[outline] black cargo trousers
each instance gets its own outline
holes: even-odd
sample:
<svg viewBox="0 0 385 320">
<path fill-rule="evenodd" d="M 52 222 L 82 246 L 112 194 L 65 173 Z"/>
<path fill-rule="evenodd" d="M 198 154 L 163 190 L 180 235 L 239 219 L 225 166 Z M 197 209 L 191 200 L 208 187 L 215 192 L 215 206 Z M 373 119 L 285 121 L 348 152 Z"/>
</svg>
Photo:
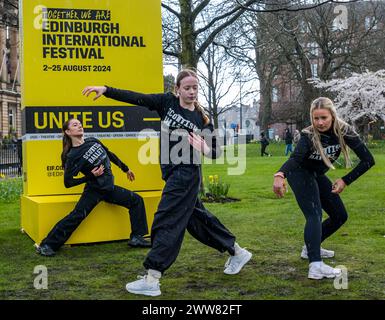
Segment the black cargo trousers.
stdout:
<svg viewBox="0 0 385 320">
<path fill-rule="evenodd" d="M 163 272 L 169 268 L 176 259 L 179 253 L 183 240 L 184 234 L 186 229 L 191 235 L 204 244 L 222 252 L 228 251 L 232 255 L 234 255 L 235 236 L 213 215 L 204 207 L 198 196 L 200 184 L 200 167 L 195 165 L 180 165 L 175 168 L 167 179 L 158 208 L 154 218 L 151 234 L 152 242 L 152 247 L 147 256 L 143 264 L 146 269 L 154 269 Z"/>
<path fill-rule="evenodd" d="M 140 235 L 142 236 L 148 233 L 148 228 L 144 203 L 143 198 L 134 192 L 118 186 L 114 185 L 112 190 L 100 190 L 92 188 L 86 185 L 80 198 L 73 211 L 58 222 L 49 233 L 45 239 L 41 243 L 41 245 L 47 245 L 56 251 L 65 243 L 80 224 L 100 201 L 104 201 L 121 206 L 129 209 L 130 220 L 131 224 L 131 235 Z"/>
</svg>

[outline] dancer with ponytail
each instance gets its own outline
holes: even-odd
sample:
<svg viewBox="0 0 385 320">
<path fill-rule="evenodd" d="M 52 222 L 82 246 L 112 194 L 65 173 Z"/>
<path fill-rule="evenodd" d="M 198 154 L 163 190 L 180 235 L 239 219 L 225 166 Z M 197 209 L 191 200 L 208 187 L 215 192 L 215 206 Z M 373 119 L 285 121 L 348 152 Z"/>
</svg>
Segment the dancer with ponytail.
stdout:
<svg viewBox="0 0 385 320">
<path fill-rule="evenodd" d="M 110 203 L 126 207 L 129 211 L 132 232 L 128 244 L 133 247 L 149 247 L 152 245 L 142 237 L 148 233 L 148 228 L 144 203 L 142 197 L 133 192 L 114 184 L 114 177 L 112 173 L 110 161 L 117 165 L 121 170 L 127 174 L 127 178 L 132 182 L 135 178 L 134 173 L 113 153 L 97 139 L 92 137 L 84 139 L 84 131 L 81 122 L 76 119 L 70 119 L 63 124 L 63 149 L 61 158 L 64 169 L 64 183 L 67 188 L 84 183 L 86 184 L 83 192 L 73 211 L 57 223 L 37 248 L 37 252 L 44 256 L 53 256 L 56 252 L 68 239 L 71 235 L 97 204 L 103 200 Z M 80 178 L 75 178 L 80 171 L 84 176 Z"/>
<path fill-rule="evenodd" d="M 204 207 L 198 196 L 201 178 L 200 173 L 200 165 L 197 160 L 201 153 L 210 158 L 217 158 L 220 154 L 220 148 L 217 148 L 213 127 L 203 109 L 197 101 L 198 93 L 198 79 L 196 73 L 191 70 L 182 70 L 178 75 L 176 80 L 175 93 L 157 94 L 145 94 L 103 86 L 91 86 L 84 89 L 83 94 L 87 96 L 92 92 L 96 93 L 94 100 L 103 95 L 109 98 L 145 107 L 157 111 L 162 121 L 161 130 L 161 153 L 166 150 L 166 154 L 161 154 L 161 163 L 162 177 L 166 182 L 158 208 L 155 214 L 151 232 L 152 246 L 143 264 L 147 271 L 146 275 L 138 280 L 127 284 L 126 288 L 130 293 L 154 296 L 160 295 L 159 280 L 164 272 L 171 266 L 178 256 L 186 229 L 191 235 L 204 244 L 222 252 L 228 252 L 230 256 L 225 265 L 224 274 L 237 274 L 253 255 L 235 242 L 235 236 L 213 215 Z M 172 151 L 182 144 L 182 157 L 176 156 L 177 152 Z"/>
<path fill-rule="evenodd" d="M 339 194 L 349 185 L 374 165 L 374 160 L 372 155 L 353 128 L 338 117 L 333 103 L 329 98 L 319 97 L 312 102 L 310 110 L 311 125 L 303 130 L 294 152 L 274 176 L 273 190 L 279 198 L 283 197 L 285 190 L 284 180 L 286 178 L 306 219 L 304 234 L 305 245 L 302 250 L 301 257 L 310 260 L 308 278 L 312 279 L 333 278 L 340 275 L 341 270 L 324 264 L 321 258 L 329 258 L 334 256 L 334 251 L 321 248 L 321 243 L 339 229 L 347 219 L 347 213 Z M 348 147 L 352 149 L 361 161 L 349 173 L 332 183 L 325 174 L 330 168 L 334 169 L 333 162 L 337 160 L 342 151 L 347 167 L 352 167 L 348 151 Z M 326 212 L 329 217 L 322 222 L 322 209 Z"/>
</svg>

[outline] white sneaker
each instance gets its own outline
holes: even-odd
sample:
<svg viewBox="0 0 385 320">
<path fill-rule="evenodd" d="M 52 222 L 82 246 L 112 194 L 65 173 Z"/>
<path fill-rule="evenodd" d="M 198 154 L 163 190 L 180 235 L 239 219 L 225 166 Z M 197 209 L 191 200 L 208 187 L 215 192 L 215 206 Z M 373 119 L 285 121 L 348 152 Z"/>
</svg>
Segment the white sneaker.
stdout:
<svg viewBox="0 0 385 320">
<path fill-rule="evenodd" d="M 230 275 L 236 274 L 239 273 L 242 268 L 251 258 L 252 257 L 252 253 L 247 250 L 243 248 L 240 250 L 242 250 L 240 254 L 232 256 L 231 255 L 225 264 L 225 266 L 224 273 Z"/>
<path fill-rule="evenodd" d="M 138 276 L 138 280 L 131 282 L 126 284 L 126 290 L 131 293 L 136 294 L 140 294 L 150 296 L 157 296 L 161 295 L 160 286 L 160 285 L 159 281 L 149 282 L 147 278 L 147 275 L 143 276 Z"/>
<path fill-rule="evenodd" d="M 334 251 L 330 250 L 323 249 L 321 246 L 321 258 L 330 258 L 334 257 L 335 254 Z M 308 259 L 308 254 L 306 245 L 304 245 L 302 249 L 301 256 L 301 258 L 306 259 Z"/>
<path fill-rule="evenodd" d="M 309 269 L 308 278 L 310 279 L 314 279 L 319 280 L 325 278 L 334 278 L 340 276 L 342 272 L 341 269 L 331 267 L 327 265 L 321 261 L 322 262 L 314 262 L 309 264 Z"/>
</svg>

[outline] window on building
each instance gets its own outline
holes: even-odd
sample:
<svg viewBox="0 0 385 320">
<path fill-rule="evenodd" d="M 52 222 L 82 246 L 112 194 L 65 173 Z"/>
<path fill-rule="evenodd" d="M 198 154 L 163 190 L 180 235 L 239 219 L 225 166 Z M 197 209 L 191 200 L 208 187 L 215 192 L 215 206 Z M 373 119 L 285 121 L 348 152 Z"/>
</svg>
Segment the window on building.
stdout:
<svg viewBox="0 0 385 320">
<path fill-rule="evenodd" d="M 313 55 L 313 56 L 318 57 L 318 44 L 315 42 L 311 42 L 307 44 L 309 52 Z"/>
<path fill-rule="evenodd" d="M 9 120 L 9 130 L 12 131 L 12 130 L 15 131 L 16 129 L 16 106 L 12 105 L 10 105 L 9 108 L 8 118 Z"/>
<path fill-rule="evenodd" d="M 272 90 L 272 102 L 278 102 L 278 89 L 277 87 L 273 87 Z"/>
<path fill-rule="evenodd" d="M 342 54 L 343 52 L 343 51 L 342 47 L 338 47 L 336 48 L 335 49 L 335 54 Z"/>
<path fill-rule="evenodd" d="M 347 24 L 348 16 L 347 10 L 345 6 L 342 6 L 339 8 L 336 7 L 337 11 L 334 11 L 335 14 L 337 14 L 332 23 L 332 31 L 343 31 L 347 29 L 348 27 L 348 22 Z"/>
<path fill-rule="evenodd" d="M 299 21 L 299 26 L 300 32 L 305 33 L 309 33 L 310 31 L 310 29 L 306 21 L 302 20 Z"/>
<path fill-rule="evenodd" d="M 318 77 L 318 64 L 314 63 L 312 63 L 311 66 L 312 77 L 314 78 Z"/>
<path fill-rule="evenodd" d="M 365 29 L 367 30 L 371 29 L 376 30 L 377 28 L 377 22 L 375 17 L 371 16 L 367 16 L 366 18 L 365 16 Z"/>
<path fill-rule="evenodd" d="M 295 66 L 297 73 L 302 74 L 302 70 L 300 65 L 298 64 L 295 65 Z"/>
</svg>

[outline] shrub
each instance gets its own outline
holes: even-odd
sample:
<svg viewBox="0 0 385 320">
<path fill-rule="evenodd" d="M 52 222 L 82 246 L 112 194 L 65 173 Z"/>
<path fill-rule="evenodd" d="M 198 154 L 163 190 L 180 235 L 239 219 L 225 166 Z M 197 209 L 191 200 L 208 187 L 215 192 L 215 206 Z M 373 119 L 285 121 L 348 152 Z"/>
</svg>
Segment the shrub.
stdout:
<svg viewBox="0 0 385 320">
<path fill-rule="evenodd" d="M 201 194 L 200 195 L 203 201 L 204 200 L 208 200 L 208 199 L 212 201 L 219 202 L 226 199 L 230 186 L 229 184 L 225 183 L 224 183 L 219 179 L 218 175 L 210 175 L 208 178 L 208 183 L 205 183 L 205 181 L 203 177 L 204 186 L 204 190 L 201 190 Z"/>
<path fill-rule="evenodd" d="M 380 149 L 385 150 L 385 140 L 369 140 L 367 144 L 367 147 L 370 149 Z"/>
</svg>

